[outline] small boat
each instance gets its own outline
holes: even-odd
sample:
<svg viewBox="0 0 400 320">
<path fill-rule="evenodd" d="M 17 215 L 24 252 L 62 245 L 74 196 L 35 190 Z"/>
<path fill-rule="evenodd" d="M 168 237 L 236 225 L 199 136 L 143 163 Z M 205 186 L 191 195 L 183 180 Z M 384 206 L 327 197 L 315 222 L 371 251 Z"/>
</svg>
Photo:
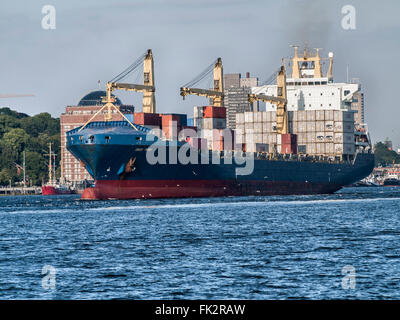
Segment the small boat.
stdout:
<svg viewBox="0 0 400 320">
<path fill-rule="evenodd" d="M 41 189 L 42 193 L 42 195 L 58 195 L 75 194 L 76 192 L 68 186 L 59 184 L 57 184 L 55 176 L 55 154 L 52 152 L 51 143 L 49 145 L 49 179 L 48 183 L 42 185 Z"/>
</svg>

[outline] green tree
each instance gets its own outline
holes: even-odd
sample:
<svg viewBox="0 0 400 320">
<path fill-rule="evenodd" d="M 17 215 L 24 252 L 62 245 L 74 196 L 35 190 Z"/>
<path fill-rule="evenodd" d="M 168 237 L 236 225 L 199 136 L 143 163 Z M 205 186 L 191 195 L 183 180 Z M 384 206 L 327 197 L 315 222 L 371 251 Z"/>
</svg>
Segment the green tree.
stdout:
<svg viewBox="0 0 400 320">
<path fill-rule="evenodd" d="M 377 142 L 374 147 L 375 159 L 375 164 L 378 165 L 386 165 L 396 163 L 400 163 L 400 155 L 398 155 L 395 151 L 391 150 L 389 150 L 387 146 L 383 143 L 381 142 Z"/>
</svg>

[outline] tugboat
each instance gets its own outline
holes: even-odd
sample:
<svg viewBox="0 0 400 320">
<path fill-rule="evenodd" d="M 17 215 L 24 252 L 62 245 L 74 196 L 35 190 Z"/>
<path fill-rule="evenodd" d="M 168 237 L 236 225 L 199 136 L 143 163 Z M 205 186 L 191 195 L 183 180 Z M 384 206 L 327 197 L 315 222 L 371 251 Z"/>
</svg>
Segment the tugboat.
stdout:
<svg viewBox="0 0 400 320">
<path fill-rule="evenodd" d="M 43 184 L 41 188 L 42 194 L 43 195 L 56 195 L 75 194 L 76 192 L 69 187 L 65 185 L 57 184 L 57 182 L 55 176 L 55 155 L 52 151 L 51 142 L 49 145 L 49 180 L 47 184 Z"/>
</svg>

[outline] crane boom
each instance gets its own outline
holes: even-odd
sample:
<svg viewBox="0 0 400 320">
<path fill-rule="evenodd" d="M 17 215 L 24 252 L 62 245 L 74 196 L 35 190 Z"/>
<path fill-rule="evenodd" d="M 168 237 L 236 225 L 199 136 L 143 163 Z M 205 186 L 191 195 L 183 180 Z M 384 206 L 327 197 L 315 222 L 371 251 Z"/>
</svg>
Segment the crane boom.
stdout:
<svg viewBox="0 0 400 320">
<path fill-rule="evenodd" d="M 186 85 L 180 88 L 180 94 L 184 100 L 186 95 L 191 95 L 204 96 L 213 99 L 214 106 L 221 107 L 223 106 L 224 97 L 223 78 L 223 72 L 222 59 L 219 57 L 213 65 L 213 89 L 206 89 L 194 88 L 190 85 Z M 207 70 L 201 74 L 199 78 L 198 82 L 206 75 L 208 74 L 208 70 Z M 194 84 L 194 81 L 190 82 Z"/>
<path fill-rule="evenodd" d="M 277 108 L 276 114 L 277 132 L 280 134 L 285 134 L 289 133 L 288 119 L 287 108 L 287 100 L 286 77 L 286 73 L 284 65 L 282 65 L 278 73 L 277 80 L 277 97 L 273 96 L 263 95 L 265 94 L 249 94 L 248 97 L 249 102 L 260 101 L 268 102 L 272 104 L 276 104 Z"/>
<path fill-rule="evenodd" d="M 153 61 L 152 50 L 148 49 L 146 53 L 137 60 L 129 67 L 106 84 L 106 96 L 101 100 L 104 104 L 79 130 L 80 131 L 84 129 L 92 120 L 106 108 L 107 108 L 107 112 L 105 115 L 105 121 L 112 121 L 112 109 L 116 110 L 134 129 L 138 129 L 114 104 L 116 98 L 112 95 L 112 91 L 117 90 L 122 90 L 138 92 L 143 92 L 143 112 L 148 113 L 156 113 L 154 77 L 154 65 Z M 140 65 L 143 61 L 143 84 L 135 84 L 114 82 L 123 79 Z"/>
</svg>

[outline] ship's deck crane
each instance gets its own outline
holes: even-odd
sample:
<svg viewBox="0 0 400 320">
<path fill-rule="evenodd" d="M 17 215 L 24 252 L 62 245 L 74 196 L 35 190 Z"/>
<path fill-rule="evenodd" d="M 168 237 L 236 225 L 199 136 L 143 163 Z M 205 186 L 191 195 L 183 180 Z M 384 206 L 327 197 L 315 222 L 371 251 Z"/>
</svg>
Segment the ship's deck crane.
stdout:
<svg viewBox="0 0 400 320">
<path fill-rule="evenodd" d="M 154 76 L 154 63 L 151 49 L 148 49 L 146 53 L 141 56 L 133 63 L 129 67 L 106 83 L 106 96 L 101 100 L 104 104 L 102 108 L 96 112 L 96 114 L 92 116 L 86 124 L 81 127 L 79 131 L 86 127 L 96 116 L 106 108 L 107 108 L 107 112 L 105 115 L 105 121 L 109 121 L 112 120 L 112 109 L 116 110 L 133 128 L 137 129 L 137 127 L 129 120 L 126 117 L 114 104 L 116 98 L 111 94 L 115 90 L 121 90 L 139 92 L 143 92 L 143 112 L 148 113 L 155 113 L 156 111 L 155 95 Z M 143 85 L 141 84 L 120 83 L 119 81 L 127 77 L 132 72 L 138 68 L 143 63 Z"/>
<path fill-rule="evenodd" d="M 223 59 L 219 58 L 214 62 L 206 69 L 194 79 L 186 84 L 180 88 L 180 94 L 185 100 L 185 96 L 190 94 L 191 95 L 205 96 L 205 97 L 213 99 L 214 106 L 218 107 L 222 107 L 224 98 L 223 77 L 223 71 L 222 60 Z M 211 73 L 213 71 L 213 89 L 202 89 L 193 87 L 208 75 Z"/>
<path fill-rule="evenodd" d="M 272 104 L 276 104 L 277 107 L 276 116 L 277 132 L 280 134 L 285 134 L 289 133 L 288 119 L 287 108 L 287 100 L 286 77 L 286 71 L 284 65 L 282 65 L 278 73 L 277 78 L 277 97 L 273 96 L 270 96 L 262 94 L 249 94 L 248 98 L 250 102 L 258 101 L 262 101 L 267 102 Z"/>
</svg>

